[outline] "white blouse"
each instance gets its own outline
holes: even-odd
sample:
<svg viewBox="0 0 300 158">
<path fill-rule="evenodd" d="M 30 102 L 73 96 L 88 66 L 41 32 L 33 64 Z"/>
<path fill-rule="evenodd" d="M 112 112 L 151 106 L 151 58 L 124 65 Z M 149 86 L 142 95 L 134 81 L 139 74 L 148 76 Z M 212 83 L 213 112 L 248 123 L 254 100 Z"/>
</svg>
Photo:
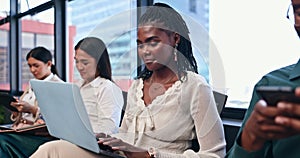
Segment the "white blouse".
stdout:
<svg viewBox="0 0 300 158">
<path fill-rule="evenodd" d="M 30 82 L 29 85 L 27 89 L 24 93 L 20 98 L 21 101 L 24 101 L 28 103 L 32 106 L 38 106 L 36 102 L 36 97 L 32 89 L 31 90 Z M 34 122 L 38 119 L 39 115 L 39 109 L 37 113 L 38 114 L 33 115 L 32 113 L 27 113 L 23 112 L 21 117 L 24 119 Z M 52 73 L 43 80 L 45 81 L 52 81 L 63 82 L 58 76 Z"/>
<path fill-rule="evenodd" d="M 110 134 L 118 132 L 120 122 L 121 112 L 124 104 L 122 92 L 119 87 L 109 80 L 99 77 L 98 77 L 87 84 L 83 85 L 84 81 L 77 83 L 80 88 L 81 95 L 87 111 L 94 133 L 105 133 Z"/>
<path fill-rule="evenodd" d="M 187 72 L 186 78 L 183 78 L 183 82 L 179 81 L 175 82 L 165 93 L 157 97 L 146 107 L 143 100 L 143 80 L 141 79 L 134 81 L 128 92 L 126 111 L 121 125 L 120 132 L 117 136 L 129 143 L 145 149 L 151 148 L 155 150 L 156 157 L 213 157 L 225 157 L 226 145 L 222 123 L 217 110 L 212 91 L 210 87 L 202 76 L 192 72 Z M 190 149 L 192 145 L 190 140 L 197 138 L 200 146 L 200 149 L 197 153 Z"/>
</svg>

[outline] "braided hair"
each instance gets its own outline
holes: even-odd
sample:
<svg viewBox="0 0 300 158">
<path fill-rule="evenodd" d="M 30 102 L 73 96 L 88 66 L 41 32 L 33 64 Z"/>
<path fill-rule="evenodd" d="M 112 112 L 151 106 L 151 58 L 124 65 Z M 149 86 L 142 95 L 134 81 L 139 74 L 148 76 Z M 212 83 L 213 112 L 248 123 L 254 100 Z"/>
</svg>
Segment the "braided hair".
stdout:
<svg viewBox="0 0 300 158">
<path fill-rule="evenodd" d="M 161 27 L 165 27 L 161 30 L 163 30 L 168 34 L 170 34 L 174 32 L 179 34 L 180 38 L 177 49 L 178 50 L 177 69 L 180 80 L 182 73 L 185 77 L 186 75 L 186 71 L 191 71 L 197 73 L 198 73 L 196 60 L 195 59 L 193 55 L 191 43 L 189 35 L 189 30 L 185 22 L 180 14 L 171 7 L 169 5 L 162 3 L 155 3 L 154 5 L 149 7 L 144 14 L 140 17 L 139 22 L 139 26 L 145 25 L 147 24 L 158 25 Z M 149 70 L 145 67 L 137 78 L 147 79 L 148 78 L 152 75 L 152 71 Z"/>
</svg>

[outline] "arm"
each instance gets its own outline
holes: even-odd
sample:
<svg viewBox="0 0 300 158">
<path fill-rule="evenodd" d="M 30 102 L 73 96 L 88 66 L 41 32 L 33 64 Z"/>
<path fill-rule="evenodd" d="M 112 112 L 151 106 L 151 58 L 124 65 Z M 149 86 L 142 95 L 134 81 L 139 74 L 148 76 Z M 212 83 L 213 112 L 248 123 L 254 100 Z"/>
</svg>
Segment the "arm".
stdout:
<svg viewBox="0 0 300 158">
<path fill-rule="evenodd" d="M 223 157 L 225 154 L 225 142 L 222 125 L 213 97 L 212 91 L 206 84 L 201 87 L 195 88 L 195 84 L 191 83 L 190 85 L 182 85 L 181 88 L 184 93 L 180 94 L 180 105 L 166 104 L 167 107 L 173 107 L 172 110 L 163 109 L 173 113 L 169 114 L 161 112 L 165 119 L 170 117 L 167 122 L 171 124 L 176 123 L 175 128 L 172 129 L 179 129 L 179 131 L 173 131 L 163 125 L 164 122 L 158 122 L 159 116 L 155 114 L 157 120 L 155 121 L 157 129 L 159 129 L 162 135 L 153 138 L 153 141 L 148 142 L 155 142 L 159 143 L 159 137 L 165 136 L 161 139 L 166 141 L 160 143 L 164 144 L 168 141 L 173 142 L 178 142 L 182 143 L 183 139 L 186 143 L 182 147 L 186 147 L 185 151 L 178 149 L 177 155 L 173 152 L 168 152 L 168 150 L 173 150 L 172 145 L 162 147 L 158 144 L 148 144 L 139 148 L 123 142 L 124 140 L 121 136 L 122 141 L 118 139 L 108 140 L 101 140 L 106 144 L 112 146 L 116 150 L 123 150 L 128 157 L 134 157 L 143 155 L 143 157 L 149 156 L 147 149 L 151 149 L 148 147 L 154 147 L 154 152 L 156 157 L 164 158 L 165 157 L 183 158 L 192 157 Z M 197 153 L 187 147 L 191 147 L 187 145 L 195 134 L 196 134 L 202 148 Z M 131 125 L 126 125 L 126 117 L 122 125 L 125 130 Z M 174 132 L 176 138 L 172 137 L 168 137 L 168 133 Z M 182 118 L 182 122 L 178 122 L 178 118 L 174 120 L 174 117 L 178 117 Z M 129 93 L 129 99 L 128 103 L 132 102 L 135 100 L 130 101 L 131 95 L 131 90 Z M 128 106 L 126 110 L 130 110 L 130 105 L 126 105 Z M 177 99 L 173 99 L 175 104 Z M 131 112 L 124 114 L 130 114 L 134 114 Z M 130 139 L 125 141 L 130 143 Z M 203 83 L 197 79 L 197 83 L 199 82 Z M 128 124 L 131 120 L 129 117 Z M 196 132 L 192 129 L 196 128 Z M 185 131 L 185 133 L 180 133 Z"/>
<path fill-rule="evenodd" d="M 227 155 L 228 158 L 249 157 L 263 157 L 268 151 L 269 145 L 270 147 L 271 140 L 276 140 L 292 136 L 299 132 L 299 130 L 291 130 L 285 120 L 293 120 L 299 122 L 298 119 L 286 117 L 285 113 L 288 111 L 296 115 L 300 116 L 299 109 L 299 105 L 293 106 L 296 108 L 292 110 L 288 108 L 290 104 L 283 103 L 279 103 L 278 107 L 267 106 L 264 101 L 260 100 L 254 89 L 252 100 L 247 112 L 244 122 L 244 124 L 240 130 L 236 141 L 231 149 Z M 286 126 L 285 128 L 284 123 Z"/>
<path fill-rule="evenodd" d="M 190 149 L 187 149 L 181 153 L 177 154 L 154 148 L 154 152 L 157 157 L 162 158 L 171 157 L 178 158 L 199 157 L 220 158 L 225 156 L 226 148 L 226 144 L 223 130 L 223 126 L 217 110 L 212 91 L 210 87 L 206 84 L 204 80 L 200 80 L 196 77 L 196 79 L 192 81 L 186 82 L 182 87 L 182 98 L 180 102 L 180 107 L 187 107 L 188 109 L 183 108 L 179 111 L 183 112 L 182 116 L 186 118 L 182 119 L 188 119 L 187 116 L 190 115 L 190 120 L 195 131 L 196 136 L 198 140 L 200 147 L 200 151 L 194 151 Z M 193 133 L 187 134 L 191 136 L 194 134 Z M 155 147 L 155 145 L 152 146 Z"/>
<path fill-rule="evenodd" d="M 123 105 L 123 98 L 122 91 L 113 83 L 110 82 L 106 84 L 108 85 L 100 85 L 105 87 L 97 94 L 97 127 L 97 131 L 94 132 L 102 132 L 111 134 L 117 132 L 120 121 L 120 118 Z"/>
<path fill-rule="evenodd" d="M 10 105 L 14 107 L 20 112 L 24 112 L 31 113 L 35 116 L 37 114 L 38 108 L 34 106 L 29 103 L 28 104 L 28 100 L 24 100 L 24 97 L 27 95 L 33 96 L 34 94 L 34 92 L 30 90 L 30 88 L 28 87 L 21 96 L 19 100 L 16 96 L 15 99 L 16 101 L 15 102 L 11 102 L 11 104 Z M 12 112 L 12 116 L 17 116 L 18 112 Z M 30 99 L 35 100 L 35 97 L 30 97 Z M 36 103 L 35 101 L 34 103 Z"/>
<path fill-rule="evenodd" d="M 180 157 L 184 158 L 191 157 L 199 157 L 220 158 L 225 156 L 226 148 L 226 144 L 225 139 L 222 122 L 219 116 L 215 102 L 213 96 L 211 89 L 208 85 L 203 84 L 196 87 L 198 88 L 189 88 L 193 90 L 186 94 L 190 96 L 190 102 L 191 108 L 191 113 L 196 131 L 198 142 L 200 146 L 200 150 L 196 152 L 192 150 L 188 149 L 182 154 L 175 154 L 167 153 L 159 151 L 157 152 L 159 156 L 157 157 L 176 157 L 180 158 Z M 197 85 L 193 84 L 192 86 L 194 87 Z"/>
<path fill-rule="evenodd" d="M 17 112 L 12 112 L 11 118 L 13 122 L 14 121 L 15 121 L 19 118 L 17 117 L 21 117 L 22 113 L 30 113 L 34 119 L 35 120 L 37 120 L 39 115 L 39 109 L 37 105 L 37 100 L 36 102 L 35 97 L 30 97 L 30 98 L 34 104 L 35 105 L 31 105 L 28 100 L 24 100 L 24 98 L 26 95 L 33 96 L 33 91 L 30 91 L 30 88 L 26 88 L 28 89 L 24 91 L 24 92 L 20 98 L 20 101 L 17 97 L 16 100 L 18 101 L 14 102 L 10 102 L 12 103 L 10 105 L 14 107 L 19 111 Z"/>
<path fill-rule="evenodd" d="M 16 102 L 12 102 L 11 105 L 12 106 L 17 108 L 19 112 L 23 112 L 32 113 L 34 117 L 35 117 L 38 111 L 38 107 L 36 106 L 30 105 L 28 102 L 24 101 L 20 101 Z"/>
</svg>

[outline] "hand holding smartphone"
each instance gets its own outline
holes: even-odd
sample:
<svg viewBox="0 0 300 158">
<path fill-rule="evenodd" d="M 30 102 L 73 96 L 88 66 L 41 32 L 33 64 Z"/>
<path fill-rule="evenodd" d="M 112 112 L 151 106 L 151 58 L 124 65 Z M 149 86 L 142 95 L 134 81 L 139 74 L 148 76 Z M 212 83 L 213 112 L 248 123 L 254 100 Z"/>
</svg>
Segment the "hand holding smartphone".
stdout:
<svg viewBox="0 0 300 158">
<path fill-rule="evenodd" d="M 295 103 L 299 103 L 300 105 L 300 97 L 295 96 L 295 88 L 287 86 L 259 86 L 261 87 L 257 87 L 256 91 L 261 97 L 263 99 L 267 102 L 268 105 L 272 106 L 276 106 L 278 102 L 283 101 Z"/>
<path fill-rule="evenodd" d="M 0 93 L 0 105 L 4 106 L 8 109 L 12 111 L 18 112 L 18 110 L 14 107 L 9 104 L 12 102 L 17 102 L 17 100 L 11 95 L 7 93 L 1 92 Z"/>
</svg>

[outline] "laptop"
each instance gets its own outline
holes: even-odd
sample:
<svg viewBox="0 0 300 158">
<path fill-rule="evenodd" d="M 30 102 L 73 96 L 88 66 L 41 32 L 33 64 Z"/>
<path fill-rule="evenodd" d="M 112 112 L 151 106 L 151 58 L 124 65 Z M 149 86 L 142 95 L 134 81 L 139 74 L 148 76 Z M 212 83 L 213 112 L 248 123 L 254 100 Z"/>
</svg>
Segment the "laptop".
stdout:
<svg viewBox="0 0 300 158">
<path fill-rule="evenodd" d="M 79 87 L 77 85 L 70 83 L 63 83 L 50 81 L 34 80 L 30 80 L 31 87 L 35 93 L 42 115 L 46 123 L 49 132 L 52 136 L 68 141 L 92 152 L 116 158 L 123 158 L 123 157 L 104 148 L 101 149 L 98 143 L 94 133 L 83 101 L 81 96 Z"/>
</svg>

